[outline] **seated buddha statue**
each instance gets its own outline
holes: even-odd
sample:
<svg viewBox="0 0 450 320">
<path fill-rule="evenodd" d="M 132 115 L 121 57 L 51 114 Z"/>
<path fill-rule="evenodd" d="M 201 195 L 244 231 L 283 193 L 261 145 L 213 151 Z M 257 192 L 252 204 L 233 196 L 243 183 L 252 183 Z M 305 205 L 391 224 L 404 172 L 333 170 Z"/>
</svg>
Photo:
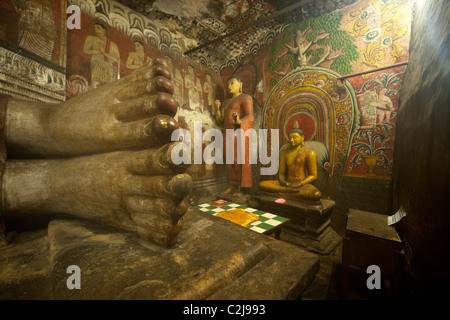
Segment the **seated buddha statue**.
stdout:
<svg viewBox="0 0 450 320">
<path fill-rule="evenodd" d="M 295 128 L 289 132 L 288 140 L 289 148 L 281 149 L 279 157 L 279 167 L 278 180 L 271 180 L 261 181 L 259 186 L 262 190 L 276 194 L 287 198 L 311 201 L 319 201 L 323 194 L 312 184 L 317 178 L 317 156 L 314 151 L 304 147 L 304 135 L 302 130 Z"/>
</svg>

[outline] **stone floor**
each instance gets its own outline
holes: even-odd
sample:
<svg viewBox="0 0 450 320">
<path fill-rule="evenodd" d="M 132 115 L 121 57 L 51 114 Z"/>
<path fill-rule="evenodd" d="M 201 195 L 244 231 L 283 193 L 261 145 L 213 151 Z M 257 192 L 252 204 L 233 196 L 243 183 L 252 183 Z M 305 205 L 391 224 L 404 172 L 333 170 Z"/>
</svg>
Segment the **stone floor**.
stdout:
<svg viewBox="0 0 450 320">
<path fill-rule="evenodd" d="M 329 255 L 319 255 L 320 259 L 320 269 L 313 281 L 304 292 L 302 298 L 305 300 L 339 300 L 343 298 L 340 296 L 341 281 L 341 280 L 342 241 Z M 386 290 L 384 284 L 380 290 L 369 290 L 366 286 L 366 281 L 369 275 L 362 269 L 350 267 L 349 276 L 349 293 L 348 300 L 379 300 L 390 299 L 390 297 Z"/>
<path fill-rule="evenodd" d="M 320 269 L 311 283 L 304 292 L 302 298 L 305 300 L 340 300 L 341 276 L 342 242 L 327 255 L 319 255 L 320 261 Z M 381 290 L 369 290 L 366 286 L 366 281 L 368 276 L 364 270 L 351 267 L 349 277 L 349 295 L 348 299 L 353 300 L 370 300 L 389 299 L 389 296 L 384 288 L 386 287 L 383 285 Z M 21 238 L 19 233 L 17 237 L 16 241 L 20 242 Z M 283 240 L 283 232 L 281 235 L 281 240 Z M 404 293 L 402 297 L 406 296 Z M 38 235 L 41 236 L 40 232 Z"/>
<path fill-rule="evenodd" d="M 85 300 L 104 299 L 171 299 L 192 300 L 202 299 L 263 300 L 272 299 L 276 300 L 294 298 L 312 282 L 320 266 L 318 256 L 284 242 L 276 241 L 256 232 L 234 225 L 228 221 L 214 217 L 194 209 L 185 216 L 186 229 L 180 236 L 179 243 L 170 250 L 143 240 L 134 233 L 118 230 L 85 220 L 63 217 L 53 218 L 46 229 L 17 232 L 8 245 L 0 249 L 0 300 L 47 299 L 65 299 Z M 82 290 L 68 290 L 68 265 L 77 267 L 79 276 L 82 270 Z"/>
<path fill-rule="evenodd" d="M 305 291 L 301 297 L 305 300 L 338 300 L 342 299 L 340 292 L 341 283 L 342 240 L 328 255 L 319 255 L 320 261 L 320 269 L 313 281 Z M 389 296 L 383 286 L 381 290 L 369 290 L 366 286 L 366 281 L 368 276 L 364 270 L 351 267 L 349 274 L 349 291 L 348 300 L 355 300 L 389 299 Z M 336 226 L 340 229 L 336 230 L 341 236 L 345 231 L 345 224 Z M 205 203 L 216 199 L 205 198 L 198 203 Z M 281 232 L 281 239 L 283 242 L 283 232 Z M 291 243 L 293 242 L 285 241 Z"/>
</svg>

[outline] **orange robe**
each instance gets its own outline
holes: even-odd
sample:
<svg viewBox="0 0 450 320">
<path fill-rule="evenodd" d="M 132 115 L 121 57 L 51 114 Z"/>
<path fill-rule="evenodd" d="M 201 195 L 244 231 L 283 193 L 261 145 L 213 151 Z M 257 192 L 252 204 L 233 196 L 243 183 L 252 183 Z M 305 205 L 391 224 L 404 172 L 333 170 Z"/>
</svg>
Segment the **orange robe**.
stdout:
<svg viewBox="0 0 450 320">
<path fill-rule="evenodd" d="M 226 147 L 228 143 L 232 143 L 232 141 L 227 141 L 226 133 L 226 129 L 239 129 L 233 123 L 232 115 L 235 111 L 239 117 L 241 122 L 240 127 L 245 133 L 248 129 L 253 129 L 254 120 L 253 107 L 253 102 L 252 97 L 246 94 L 240 94 L 238 97 L 225 100 L 223 103 L 223 115 L 224 119 L 223 136 L 223 150 L 226 155 Z M 245 137 L 245 141 L 237 141 L 237 136 L 234 139 L 234 159 L 233 164 L 227 164 L 227 178 L 229 184 L 244 187 L 252 187 L 252 182 L 251 165 L 249 160 L 250 148 L 249 137 Z M 237 151 L 238 145 L 243 152 L 245 149 L 245 159 L 244 164 L 237 164 Z"/>
</svg>

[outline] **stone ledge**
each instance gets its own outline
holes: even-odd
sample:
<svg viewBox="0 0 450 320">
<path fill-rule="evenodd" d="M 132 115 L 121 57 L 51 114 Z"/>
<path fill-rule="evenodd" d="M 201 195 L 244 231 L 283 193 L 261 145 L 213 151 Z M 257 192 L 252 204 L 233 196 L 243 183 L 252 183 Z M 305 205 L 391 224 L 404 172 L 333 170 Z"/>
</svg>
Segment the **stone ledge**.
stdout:
<svg viewBox="0 0 450 320">
<path fill-rule="evenodd" d="M 291 245 L 257 233 L 220 218 L 210 216 L 195 209 L 190 209 L 185 216 L 185 227 L 180 236 L 178 244 L 169 249 L 144 241 L 135 234 L 109 228 L 84 220 L 60 218 L 51 221 L 48 228 L 48 235 L 44 233 L 39 238 L 21 243 L 14 243 L 0 250 L 0 291 L 3 299 L 174 299 L 297 299 L 314 278 L 319 269 L 319 259 L 316 255 Z M 71 265 L 78 265 L 81 271 L 81 289 L 68 290 L 66 283 L 68 276 L 67 267 Z M 32 250 L 35 263 L 22 264 L 26 247 L 29 254 Z M 21 272 L 17 272 L 18 265 L 23 265 Z"/>
</svg>

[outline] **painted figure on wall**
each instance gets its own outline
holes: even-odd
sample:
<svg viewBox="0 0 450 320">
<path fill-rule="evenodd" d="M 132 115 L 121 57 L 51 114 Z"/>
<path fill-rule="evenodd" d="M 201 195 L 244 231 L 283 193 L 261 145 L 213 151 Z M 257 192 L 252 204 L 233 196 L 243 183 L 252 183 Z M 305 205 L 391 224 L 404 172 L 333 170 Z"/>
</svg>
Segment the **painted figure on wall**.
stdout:
<svg viewBox="0 0 450 320">
<path fill-rule="evenodd" d="M 31 0 L 25 2 L 23 10 L 20 10 L 20 18 L 18 24 L 18 38 L 19 46 L 48 60 L 51 60 L 55 41 L 57 37 L 57 28 L 53 19 L 53 8 L 51 2 L 47 0 Z"/>
<path fill-rule="evenodd" d="M 367 129 L 373 127 L 378 124 L 386 123 L 387 124 L 391 124 L 391 120 L 392 114 L 395 110 L 394 105 L 390 97 L 386 93 L 390 90 L 387 88 L 383 88 L 378 91 L 378 94 L 376 90 L 367 91 L 359 95 L 358 98 L 360 106 L 361 114 L 361 129 Z"/>
<path fill-rule="evenodd" d="M 203 92 L 207 94 L 207 104 L 206 111 L 209 110 L 211 110 L 214 105 L 216 99 L 215 98 L 215 93 L 214 88 L 212 83 L 210 74 L 206 74 L 206 80 L 203 87 Z"/>
<path fill-rule="evenodd" d="M 227 177 L 229 186 L 223 194 L 229 195 L 234 194 L 243 194 L 241 187 L 248 188 L 252 187 L 252 182 L 251 165 L 249 160 L 250 148 L 250 144 L 249 137 L 241 137 L 242 140 L 238 140 L 236 136 L 233 137 L 234 141 L 227 141 L 226 129 L 242 129 L 244 133 L 248 130 L 253 128 L 254 121 L 253 104 L 252 96 L 242 93 L 242 80 L 237 75 L 232 75 L 227 81 L 227 88 L 229 93 L 232 97 L 226 100 L 222 103 L 218 100 L 215 101 L 215 119 L 218 125 L 223 124 L 223 149 L 225 154 L 229 144 L 233 144 L 234 148 L 234 157 L 232 165 L 227 163 Z M 241 148 L 245 155 L 244 164 L 238 164 L 237 157 L 237 148 Z"/>
<path fill-rule="evenodd" d="M 396 108 L 395 98 L 397 94 L 397 87 L 401 80 L 400 73 L 383 73 L 374 77 L 373 79 L 366 81 L 358 92 L 357 98 L 358 100 L 358 105 L 361 112 L 361 120 L 360 129 L 369 129 L 378 125 L 386 124 L 390 125 L 394 125 L 393 120 L 395 116 Z"/>
<path fill-rule="evenodd" d="M 201 105 L 200 94 L 202 91 L 202 86 L 199 79 L 196 76 L 193 67 L 189 65 L 187 68 L 188 70 L 187 76 L 186 74 L 185 79 L 185 86 L 187 90 L 188 88 L 189 105 L 192 110 L 195 110 L 201 112 L 202 110 Z"/>
<path fill-rule="evenodd" d="M 109 37 L 108 27 L 104 24 L 100 22 L 95 22 L 94 26 L 95 36 L 87 36 L 84 44 L 83 51 L 84 53 L 92 55 L 91 60 L 91 85 L 94 87 L 107 83 L 119 78 L 120 58 L 119 50 L 117 44 L 110 40 Z"/>
<path fill-rule="evenodd" d="M 136 38 L 133 42 L 134 47 L 136 51 L 134 52 L 129 52 L 126 64 L 126 67 L 133 70 L 138 68 L 142 66 L 150 60 L 151 60 L 145 53 L 144 49 L 144 45 L 142 41 Z"/>
<path fill-rule="evenodd" d="M 288 142 L 290 147 L 280 149 L 278 180 L 273 180 L 261 181 L 259 185 L 262 190 L 277 194 L 289 198 L 317 201 L 321 199 L 322 194 L 312 183 L 318 178 L 317 167 L 317 156 L 314 151 L 304 147 L 304 135 L 302 130 L 295 128 L 289 132 Z"/>
<path fill-rule="evenodd" d="M 396 111 L 398 104 L 398 90 L 400 86 L 403 72 L 397 72 L 381 73 L 366 81 L 362 84 L 359 91 L 357 91 L 358 107 L 360 111 L 360 126 L 353 139 L 349 156 L 349 160 L 346 167 L 346 174 L 357 176 L 364 175 L 373 178 L 387 178 L 391 176 L 393 159 L 392 160 L 396 117 Z"/>
<path fill-rule="evenodd" d="M 386 88 L 383 88 L 379 90 L 377 98 L 377 124 L 380 124 L 384 122 L 389 124 L 391 119 L 391 114 L 395 111 L 392 100 L 385 94 L 390 90 Z"/>
<path fill-rule="evenodd" d="M 185 103 L 184 94 L 184 78 L 182 75 L 182 70 L 175 65 L 171 57 L 167 55 L 164 57 L 167 62 L 169 66 L 169 68 L 172 74 L 172 81 L 174 85 L 174 90 L 173 97 L 177 100 L 181 107 Z"/>
</svg>

